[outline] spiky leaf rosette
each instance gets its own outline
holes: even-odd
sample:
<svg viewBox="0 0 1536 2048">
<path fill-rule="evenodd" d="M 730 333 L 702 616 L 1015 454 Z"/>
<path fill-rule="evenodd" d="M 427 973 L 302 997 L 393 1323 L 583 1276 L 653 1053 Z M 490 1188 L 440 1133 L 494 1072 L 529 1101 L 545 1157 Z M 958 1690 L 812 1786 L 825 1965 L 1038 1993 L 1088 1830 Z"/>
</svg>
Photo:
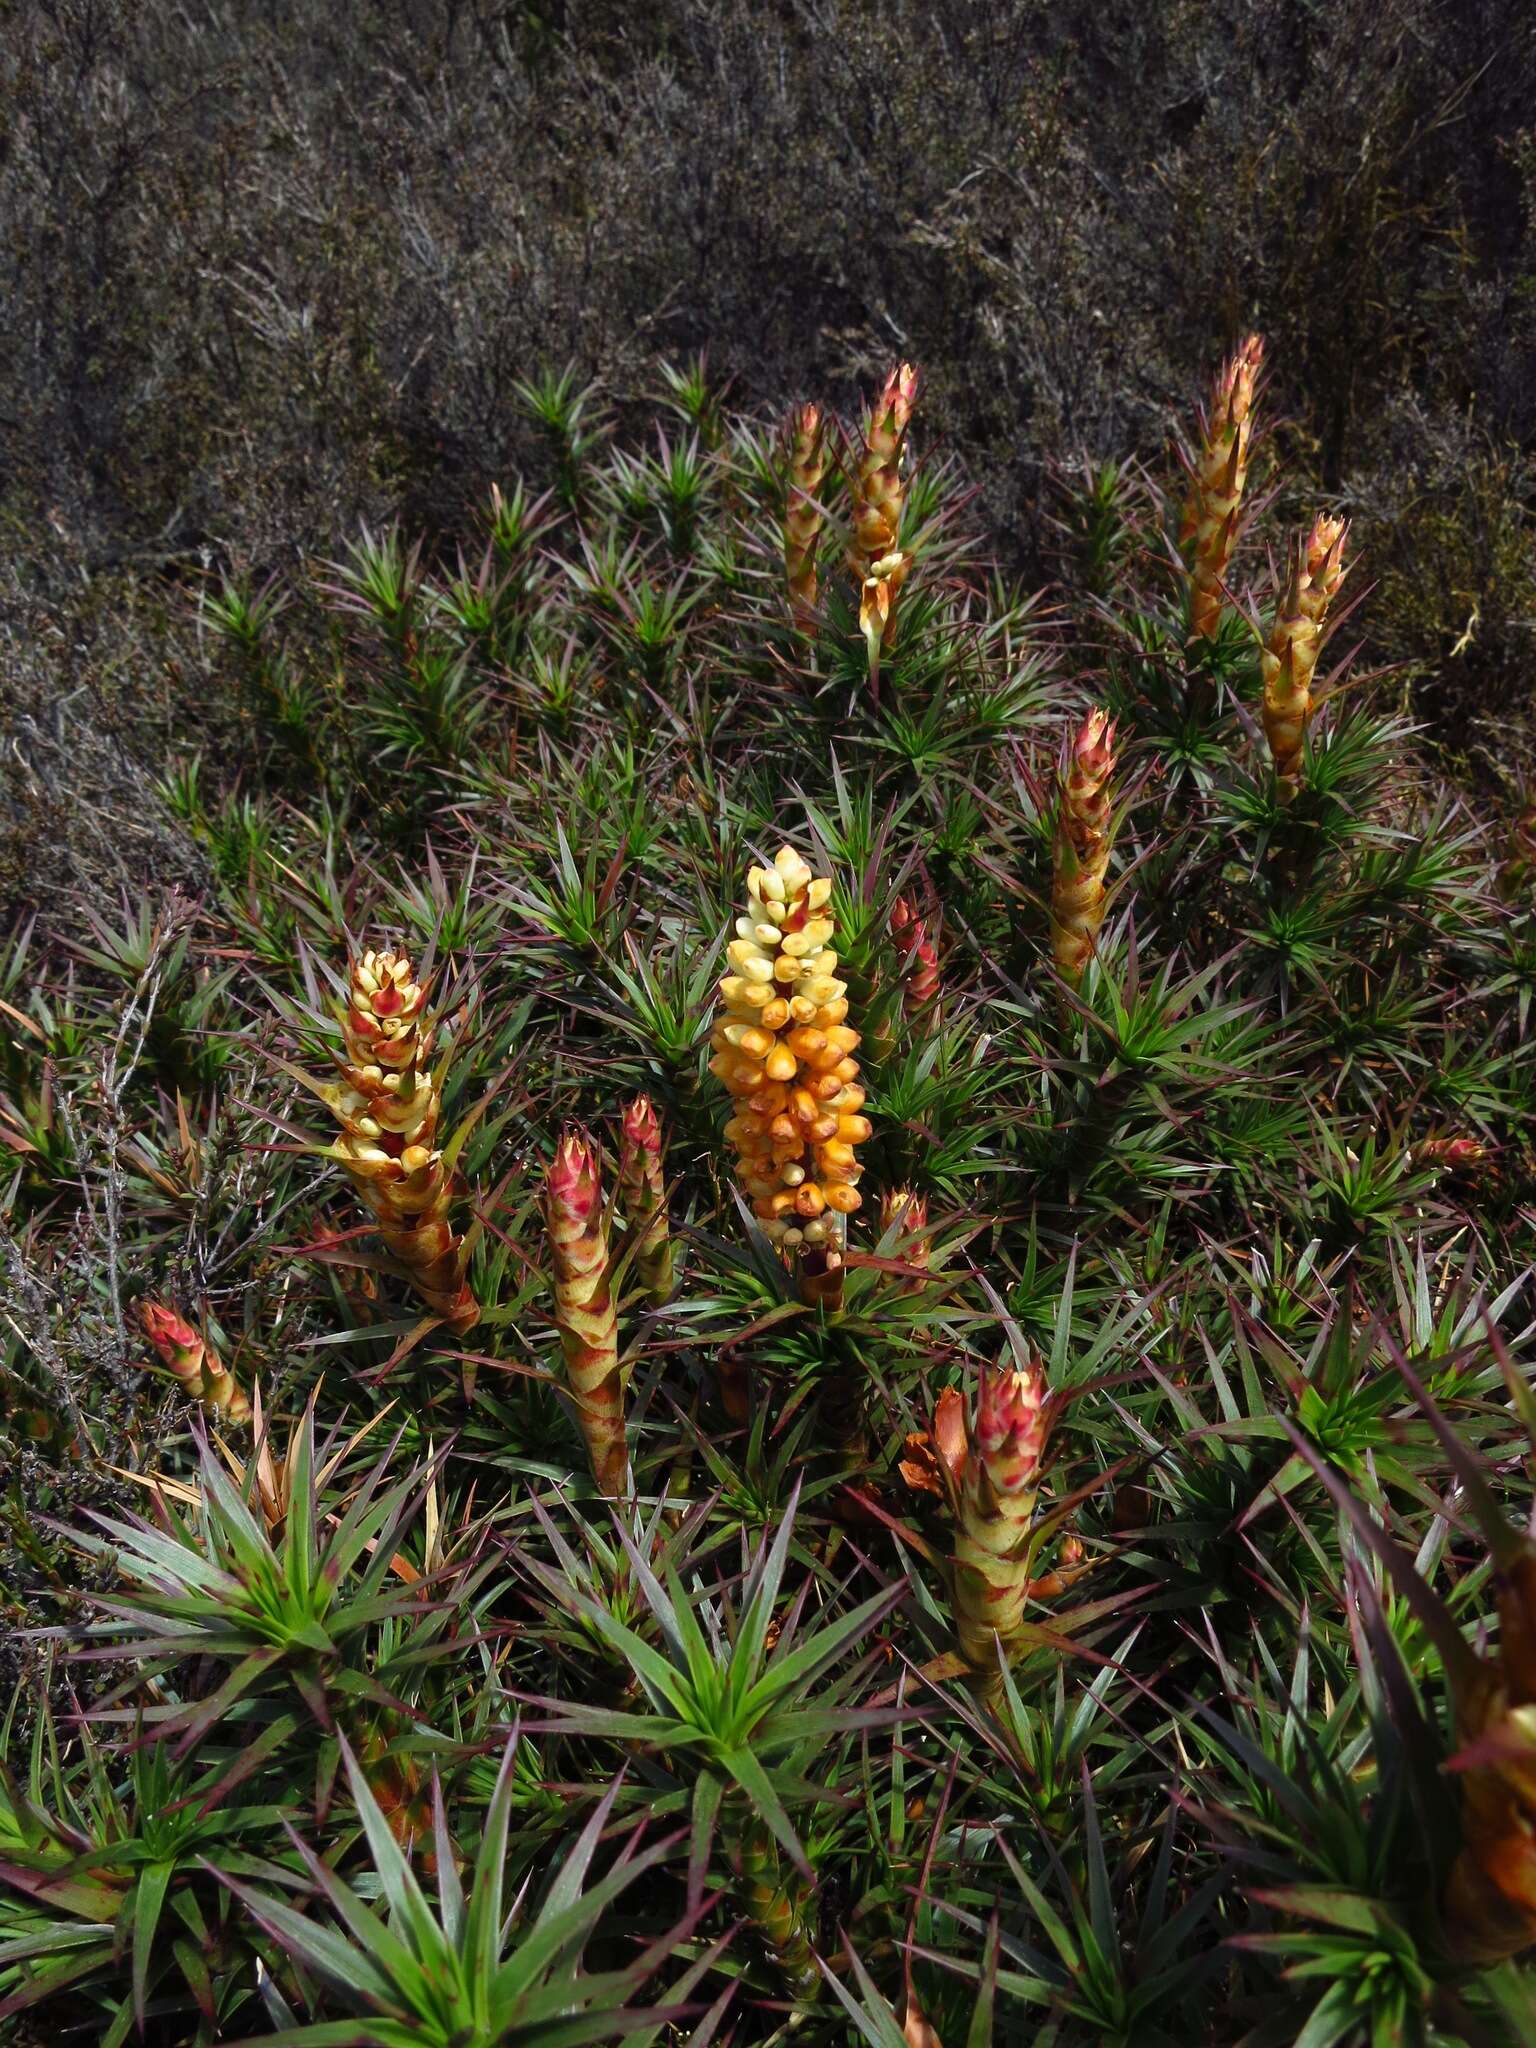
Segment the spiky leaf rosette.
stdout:
<svg viewBox="0 0 1536 2048">
<path fill-rule="evenodd" d="M 343 1751 L 348 1783 L 375 1871 L 365 1894 L 352 1888 L 323 1856 L 304 1846 L 305 1862 L 328 1917 L 300 1913 L 276 1894 L 225 1876 L 225 1881 L 258 1925 L 267 1930 L 354 2020 L 289 2021 L 279 2037 L 299 2047 L 369 2042 L 387 2048 L 502 2048 L 517 2041 L 597 2043 L 664 2026 L 678 2008 L 634 2010 L 627 2001 L 663 1963 L 683 1928 L 628 1956 L 620 1968 L 584 1972 L 581 1959 L 607 1908 L 666 1857 L 666 1841 L 643 1847 L 631 1836 L 602 1877 L 592 1873 L 614 1797 L 604 1797 L 552 1876 L 534 1912 L 525 1897 L 505 1897 L 517 1746 L 513 1735 L 482 1822 L 466 1888 L 440 1785 L 433 1787 L 432 1836 L 436 1900 L 425 1892 L 350 1750 Z"/>
<path fill-rule="evenodd" d="M 1273 628 L 1261 655 L 1264 729 L 1274 764 L 1280 800 L 1289 802 L 1303 785 L 1305 737 L 1315 709 L 1311 686 L 1321 649 L 1328 610 L 1344 577 L 1343 553 L 1347 532 L 1346 522 L 1331 515 L 1319 513 L 1309 532 L 1297 538 L 1287 584 L 1277 604 Z"/>
<path fill-rule="evenodd" d="M 1214 638 L 1221 615 L 1224 583 L 1235 544 L 1249 465 L 1254 391 L 1265 353 L 1262 337 L 1251 333 L 1225 362 L 1215 377 L 1210 405 L 1199 415 L 1197 447 L 1191 462 L 1190 487 L 1184 511 L 1180 539 L 1191 555 L 1190 638 Z"/>
<path fill-rule="evenodd" d="M 342 1085 L 323 1092 L 344 1131 L 327 1154 L 341 1165 L 372 1212 L 383 1241 L 427 1306 L 460 1335 L 478 1322 L 481 1310 L 466 1279 L 467 1245 L 451 1218 L 458 1180 L 437 1141 L 442 1102 L 439 1081 L 429 1066 L 436 1026 L 425 1014 L 428 991 L 405 953 L 369 950 L 352 963 L 343 1019 Z"/>
<path fill-rule="evenodd" d="M 719 983 L 723 1013 L 713 1032 L 711 1068 L 735 1098 L 735 1111 L 725 1128 L 744 1190 L 767 1235 L 787 1253 L 800 1254 L 803 1272 L 815 1277 L 840 1271 L 847 1217 L 860 1207 L 858 1145 L 871 1135 L 855 1052 L 860 1035 L 848 1026 L 847 984 L 836 977 L 830 879 L 815 878 L 800 854 L 785 846 L 770 867 L 750 869 L 747 908 L 726 951 L 731 971 Z"/>
</svg>

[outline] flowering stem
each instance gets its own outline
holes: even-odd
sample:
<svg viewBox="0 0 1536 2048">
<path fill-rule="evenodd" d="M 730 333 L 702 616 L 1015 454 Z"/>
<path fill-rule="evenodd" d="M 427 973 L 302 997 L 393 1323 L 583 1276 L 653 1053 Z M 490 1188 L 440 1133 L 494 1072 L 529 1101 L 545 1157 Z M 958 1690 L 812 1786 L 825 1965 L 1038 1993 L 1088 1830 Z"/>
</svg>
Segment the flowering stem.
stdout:
<svg viewBox="0 0 1536 2048">
<path fill-rule="evenodd" d="M 561 1341 L 567 1381 L 598 1489 L 610 1498 L 625 1498 L 631 1489 L 625 1422 L 626 1371 L 620 1364 L 616 1313 L 612 1291 L 607 1228 L 596 1151 L 584 1133 L 570 1132 L 562 1138 L 546 1177 L 546 1224 L 554 1275 L 555 1317 Z"/>
</svg>

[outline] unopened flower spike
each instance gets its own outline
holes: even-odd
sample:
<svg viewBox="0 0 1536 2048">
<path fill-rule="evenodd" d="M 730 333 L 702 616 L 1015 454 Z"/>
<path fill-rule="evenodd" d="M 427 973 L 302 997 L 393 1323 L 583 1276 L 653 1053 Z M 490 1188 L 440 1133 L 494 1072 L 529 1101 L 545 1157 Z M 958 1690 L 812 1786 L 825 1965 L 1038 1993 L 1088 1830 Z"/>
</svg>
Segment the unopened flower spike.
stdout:
<svg viewBox="0 0 1536 2048">
<path fill-rule="evenodd" d="M 204 1334 L 164 1304 L 146 1300 L 138 1307 L 145 1333 L 163 1364 L 175 1375 L 188 1399 L 198 1400 L 207 1411 L 233 1424 L 246 1424 L 251 1418 L 251 1404 Z"/>
<path fill-rule="evenodd" d="M 894 1254 L 915 1276 L 898 1282 L 903 1292 L 920 1291 L 924 1283 L 919 1275 L 926 1273 L 931 1266 L 932 1246 L 928 1231 L 929 1217 L 927 1200 L 908 1186 L 884 1192 L 881 1199 L 879 1226 L 882 1242 L 894 1232 L 898 1240 Z"/>
<path fill-rule="evenodd" d="M 1181 544 L 1191 557 L 1190 639 L 1215 637 L 1223 604 L 1223 587 L 1235 545 L 1250 459 L 1255 387 L 1262 368 L 1264 349 L 1262 337 L 1251 333 L 1216 373 L 1209 407 L 1202 410 L 1180 536 Z"/>
<path fill-rule="evenodd" d="M 352 963 L 342 1024 L 341 1083 L 321 1090 L 343 1130 L 326 1154 L 343 1168 L 373 1215 L 380 1236 L 426 1306 L 459 1335 L 479 1321 L 480 1307 L 465 1277 L 469 1247 L 454 1225 L 452 1210 L 460 1189 L 459 1179 L 437 1140 L 442 1103 L 439 1079 L 429 1065 L 437 1026 L 425 1013 L 427 994 L 405 953 L 370 949 Z"/>
<path fill-rule="evenodd" d="M 955 1525 L 953 1583 L 956 1644 L 980 1692 L 990 1698 L 999 1686 L 998 1644 L 1010 1664 L 1023 1644 L 1025 1610 L 1029 1598 L 1032 1535 L 1047 1428 L 1044 1376 L 1034 1364 L 1023 1368 L 983 1367 L 973 1417 L 962 1435 L 958 1426 L 964 1411 L 955 1400 L 936 1418 L 933 1436 L 948 1479 Z"/>
<path fill-rule="evenodd" d="M 1305 739 L 1315 708 L 1311 687 L 1321 650 L 1327 614 L 1345 574 L 1343 557 L 1348 528 L 1342 519 L 1322 513 L 1296 542 L 1286 586 L 1278 601 L 1272 630 L 1261 655 L 1264 730 L 1274 763 L 1279 800 L 1289 803 L 1301 789 L 1305 773 Z"/>
<path fill-rule="evenodd" d="M 797 625 L 807 634 L 816 630 L 818 596 L 817 546 L 825 517 L 819 498 L 830 459 L 826 420 L 817 405 L 805 403 L 791 415 L 789 469 L 784 530 L 785 577 L 791 611 Z"/>
<path fill-rule="evenodd" d="M 890 927 L 898 952 L 898 972 L 901 988 L 903 1009 L 907 1016 L 914 1017 L 934 1002 L 940 991 L 941 981 L 938 955 L 929 933 L 927 922 L 906 897 L 898 897 L 892 909 Z"/>
<path fill-rule="evenodd" d="M 650 1098 L 642 1094 L 625 1108 L 622 1125 L 619 1176 L 625 1218 L 635 1245 L 635 1274 L 654 1306 L 662 1307 L 671 1299 L 674 1287 L 674 1257 L 667 1212 L 662 1129 Z"/>
<path fill-rule="evenodd" d="M 711 1069 L 732 1093 L 736 1107 L 724 1131 L 735 1152 L 738 1178 L 768 1236 L 797 1263 L 802 1291 L 810 1299 L 834 1306 L 840 1298 L 847 1217 L 860 1208 L 858 1145 L 871 1135 L 855 1052 L 860 1035 L 849 1027 L 846 983 L 836 976 L 830 879 L 816 877 L 798 853 L 785 846 L 769 867 L 749 870 L 747 914 L 737 920 L 720 989 L 722 1012 L 713 1032 Z"/>
<path fill-rule="evenodd" d="M 597 1487 L 610 1498 L 626 1498 L 631 1488 L 625 1410 L 628 1371 L 620 1361 L 607 1222 L 597 1152 L 585 1132 L 571 1131 L 562 1136 L 545 1179 L 545 1220 L 553 1270 L 555 1312 L 569 1388 Z"/>
<path fill-rule="evenodd" d="M 852 503 L 849 565 L 860 594 L 860 625 L 868 647 L 871 672 L 877 671 L 881 648 L 891 646 L 895 633 L 897 599 L 911 564 L 899 545 L 906 490 L 901 467 L 905 440 L 918 390 L 918 372 L 904 362 L 891 373 L 866 422 L 863 445 L 851 478 Z"/>
<path fill-rule="evenodd" d="M 1111 781 L 1115 766 L 1115 725 L 1101 709 L 1090 710 L 1073 739 L 1068 762 L 1061 779 L 1055 835 L 1051 908 L 1052 953 L 1057 970 L 1071 984 L 1079 983 L 1093 953 L 1105 913 L 1107 897 L 1105 881 L 1112 845 L 1114 821 Z"/>
</svg>

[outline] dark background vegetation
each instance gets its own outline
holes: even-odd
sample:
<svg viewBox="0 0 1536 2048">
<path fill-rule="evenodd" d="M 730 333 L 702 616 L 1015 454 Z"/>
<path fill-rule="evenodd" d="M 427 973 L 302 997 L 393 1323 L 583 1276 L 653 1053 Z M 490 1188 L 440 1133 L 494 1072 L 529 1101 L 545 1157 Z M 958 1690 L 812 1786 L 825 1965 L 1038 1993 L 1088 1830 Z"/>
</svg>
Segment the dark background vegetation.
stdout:
<svg viewBox="0 0 1536 2048">
<path fill-rule="evenodd" d="M 0 908 L 60 913 L 79 883 L 114 893 L 118 878 L 197 882 L 196 854 L 165 822 L 152 786 L 172 743 L 194 738 L 225 777 L 239 774 L 238 727 L 209 682 L 189 595 L 207 566 L 261 573 L 336 547 L 361 517 L 454 535 L 492 480 L 541 466 L 514 380 L 566 359 L 631 395 L 654 387 L 656 360 L 704 350 L 741 402 L 851 396 L 901 353 L 928 373 L 922 433 L 957 448 L 983 489 L 986 524 L 1009 571 L 1042 581 L 1052 570 L 1047 467 L 1082 452 L 1163 460 L 1168 428 L 1221 348 L 1249 324 L 1270 336 L 1289 492 L 1341 502 L 1379 589 L 1368 610 L 1371 659 L 1401 664 L 1419 716 L 1461 773 L 1511 776 L 1527 720 L 1536 575 L 1535 12 L 1510 0 L 887 0 L 655 0 L 528 7 L 470 0 L 13 0 L 0 6 L 0 200 L 6 317 L 0 371 L 4 772 L 0 779 Z"/>
</svg>

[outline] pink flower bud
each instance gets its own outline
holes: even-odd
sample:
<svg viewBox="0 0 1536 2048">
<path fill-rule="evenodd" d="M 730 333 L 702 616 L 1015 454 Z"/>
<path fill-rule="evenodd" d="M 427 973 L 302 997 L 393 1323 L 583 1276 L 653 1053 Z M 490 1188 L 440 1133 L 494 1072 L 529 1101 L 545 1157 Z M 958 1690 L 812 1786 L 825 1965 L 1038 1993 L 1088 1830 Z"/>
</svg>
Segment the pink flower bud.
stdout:
<svg viewBox="0 0 1536 2048">
<path fill-rule="evenodd" d="M 169 1307 L 152 1301 L 144 1301 L 138 1307 L 146 1334 L 162 1361 L 179 1379 L 189 1383 L 199 1378 L 207 1349 L 206 1343 L 201 1334 Z"/>
</svg>

